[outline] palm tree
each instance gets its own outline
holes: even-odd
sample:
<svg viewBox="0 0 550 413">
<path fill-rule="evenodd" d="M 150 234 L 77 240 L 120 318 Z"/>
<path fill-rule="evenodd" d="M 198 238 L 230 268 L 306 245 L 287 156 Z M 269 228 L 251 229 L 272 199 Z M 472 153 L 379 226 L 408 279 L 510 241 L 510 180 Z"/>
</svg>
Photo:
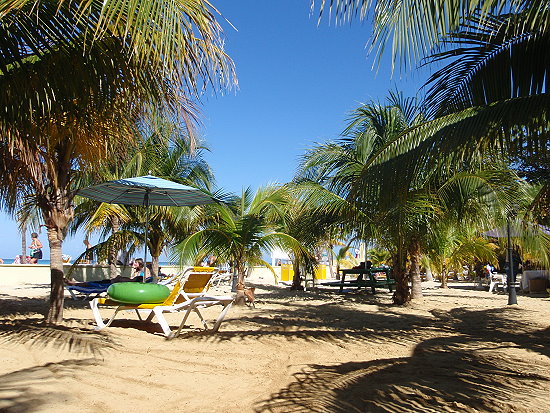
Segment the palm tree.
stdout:
<svg viewBox="0 0 550 413">
<path fill-rule="evenodd" d="M 292 237 L 298 241 L 301 247 L 292 249 L 287 251 L 292 260 L 294 275 L 291 290 L 302 290 L 302 274 L 305 278 L 309 273 L 315 278 L 315 269 L 318 265 L 318 260 L 314 252 L 322 249 L 330 232 L 330 222 L 329 215 L 325 214 L 313 205 L 300 199 L 300 188 L 288 183 L 285 188 L 288 190 L 287 200 L 284 205 L 282 218 L 275 221 L 279 224 L 277 230 Z"/>
<path fill-rule="evenodd" d="M 400 163 L 404 169 L 413 170 L 413 166 L 432 170 L 444 160 L 455 164 L 468 159 L 483 159 L 489 151 L 497 149 L 515 158 L 524 153 L 536 158 L 547 152 L 550 100 L 546 81 L 550 73 L 548 54 L 550 34 L 550 7 L 546 1 L 519 1 L 472 0 L 456 3 L 451 2 L 413 1 L 397 2 L 381 0 L 374 2 L 367 0 L 330 1 L 337 19 L 348 20 L 360 14 L 360 18 L 366 18 L 369 7 L 373 6 L 374 33 L 372 38 L 373 46 L 381 53 L 388 42 L 392 42 L 394 62 L 397 57 L 409 63 L 425 58 L 425 64 L 446 63 L 428 80 L 427 115 L 430 121 L 413 128 L 390 142 L 372 162 L 381 163 L 392 157 L 401 156 Z M 542 186 L 539 201 L 547 203 L 548 184 Z"/>
<path fill-rule="evenodd" d="M 153 106 L 177 113 L 185 119 L 192 120 L 191 98 L 199 93 L 203 82 L 218 87 L 232 78 L 232 64 L 223 51 L 219 29 L 208 3 L 201 1 L 156 2 L 154 8 L 148 3 L 131 1 L 77 2 L 24 0 L 19 2 L 4 2 L 0 7 L 0 94 L 0 102 L 4 109 L 0 117 L 0 172 L 1 180 L 0 195 L 7 207 L 14 207 L 23 196 L 32 196 L 42 212 L 50 243 L 52 285 L 47 322 L 54 323 L 62 322 L 63 289 L 62 243 L 73 215 L 73 199 L 77 190 L 77 176 L 94 173 L 104 160 L 132 145 L 130 130 L 138 114 Z"/>
<path fill-rule="evenodd" d="M 156 119 L 154 126 L 147 127 L 142 133 L 148 133 L 138 148 L 128 151 L 121 167 L 119 162 L 108 164 L 101 174 L 105 181 L 143 175 L 150 173 L 183 184 L 208 190 L 212 187 L 214 180 L 213 173 L 202 155 L 207 148 L 184 133 L 185 128 L 179 128 L 168 120 Z M 143 223 L 145 219 L 145 210 L 140 207 L 128 207 L 121 205 L 108 204 L 85 200 L 77 208 L 73 231 L 85 224 L 88 232 L 102 230 L 105 239 L 110 229 L 111 235 L 106 241 L 95 248 L 101 255 L 109 254 L 109 262 L 114 264 L 117 251 L 125 246 L 120 243 L 124 241 L 132 243 L 132 250 L 145 243 Z M 151 256 L 153 274 L 159 274 L 159 257 L 167 246 L 178 237 L 192 233 L 201 218 L 202 207 L 182 208 L 151 206 L 150 211 L 147 246 Z M 111 278 L 116 275 L 111 271 Z"/>
<path fill-rule="evenodd" d="M 497 261 L 495 251 L 497 246 L 493 243 L 476 235 L 475 228 L 461 228 L 449 224 L 449 222 L 442 222 L 427 235 L 425 255 L 426 257 L 425 263 L 431 271 L 437 274 L 441 277 L 441 288 L 447 288 L 447 283 L 448 275 L 451 271 L 457 273 L 462 271 L 464 265 L 469 266 L 469 272 L 473 272 L 473 263 L 477 261 L 479 262 L 495 264 Z"/>
<path fill-rule="evenodd" d="M 274 186 L 259 188 L 255 194 L 248 188 L 226 205 L 214 205 L 208 206 L 212 213 L 209 220 L 203 224 L 203 228 L 180 242 L 175 248 L 180 260 L 181 265 L 194 261 L 199 257 L 203 257 L 209 254 L 215 254 L 220 262 L 230 262 L 237 276 L 237 290 L 236 303 L 244 304 L 245 277 L 247 273 L 247 267 L 258 265 L 264 265 L 275 274 L 269 263 L 263 260 L 262 254 L 275 247 L 279 247 L 284 250 L 301 251 L 305 254 L 304 248 L 290 235 L 274 230 L 284 213 L 283 208 L 288 199 L 283 188 Z"/>
<path fill-rule="evenodd" d="M 371 103 L 363 105 L 353 112 L 348 127 L 344 132 L 346 136 L 337 142 L 319 145 L 307 154 L 302 163 L 300 175 L 301 179 L 310 179 L 320 184 L 328 190 L 345 199 L 349 204 L 342 204 L 343 209 L 361 211 L 361 214 L 350 214 L 349 218 L 355 223 L 357 233 L 364 239 L 376 239 L 393 254 L 393 273 L 397 283 L 394 301 L 398 303 L 405 303 L 409 298 L 408 275 L 405 270 L 406 251 L 412 252 L 413 260 L 412 265 L 418 267 L 419 244 L 426 225 L 422 225 L 428 215 L 433 215 L 434 208 L 430 203 L 425 190 L 420 187 L 416 188 L 406 181 L 393 186 L 383 186 L 376 174 L 369 175 L 371 182 L 367 185 L 363 178 L 365 167 L 384 145 L 409 128 L 422 121 L 422 114 L 414 99 L 404 99 L 400 94 L 391 92 L 386 105 Z M 419 270 L 412 270 L 415 285 L 419 283 Z M 399 168 L 387 173 L 400 180 Z M 417 297 L 421 296 L 421 289 L 414 288 Z M 382 189 L 393 188 L 391 192 Z"/>
<path fill-rule="evenodd" d="M 367 255 L 368 259 L 372 262 L 374 267 L 379 267 L 383 265 L 387 265 L 392 255 L 386 249 L 376 248 L 372 248 L 367 251 Z"/>
<path fill-rule="evenodd" d="M 403 303 L 412 298 L 420 298 L 422 294 L 420 280 L 420 260 L 429 248 L 427 241 L 433 232 L 445 231 L 439 222 L 452 219 L 455 226 L 460 222 L 474 222 L 479 229 L 482 223 L 495 222 L 486 218 L 491 214 L 502 216 L 510 207 L 512 199 L 517 199 L 523 184 L 515 174 L 507 168 L 497 155 L 491 156 L 492 162 L 486 165 L 464 162 L 439 169 L 419 168 L 403 169 L 402 158 L 393 158 L 375 165 L 373 160 L 379 157 L 385 145 L 424 121 L 413 100 L 403 100 L 393 93 L 387 106 L 370 104 L 364 105 L 357 110 L 347 130 L 350 135 L 339 142 L 320 145 L 307 155 L 302 166 L 302 177 L 312 179 L 334 192 L 341 195 L 362 214 L 350 214 L 348 219 L 357 224 L 362 223 L 362 229 L 356 228 L 359 234 L 375 239 L 378 244 L 392 253 L 393 274 L 398 283 L 394 297 L 395 303 Z M 408 286 L 409 280 L 413 286 L 410 292 Z M 409 259 L 409 271 L 405 269 Z M 365 217 L 371 220 L 365 224 Z"/>
</svg>

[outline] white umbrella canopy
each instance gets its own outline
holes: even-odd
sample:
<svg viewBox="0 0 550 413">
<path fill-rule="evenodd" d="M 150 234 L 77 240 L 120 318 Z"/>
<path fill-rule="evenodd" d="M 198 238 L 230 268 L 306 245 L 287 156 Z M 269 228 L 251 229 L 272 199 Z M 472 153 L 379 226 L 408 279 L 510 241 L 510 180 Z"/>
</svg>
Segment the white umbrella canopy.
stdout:
<svg viewBox="0 0 550 413">
<path fill-rule="evenodd" d="M 82 196 L 102 202 L 129 205 L 142 205 L 146 206 L 150 205 L 167 206 L 190 206 L 207 204 L 217 202 L 216 200 L 198 189 L 150 175 L 146 176 L 122 179 L 106 182 L 79 190 L 78 194 Z"/>
<path fill-rule="evenodd" d="M 506 225 L 502 227 L 496 228 L 483 232 L 482 235 L 490 237 L 500 238 L 504 238 L 508 237 L 508 229 Z M 524 228 L 520 229 L 516 226 L 512 227 L 511 225 L 509 236 L 512 237 L 521 237 L 525 235 L 526 231 Z M 550 236 L 550 228 L 546 227 L 542 225 L 538 225 L 538 229 L 544 233 Z M 530 230 L 532 231 L 535 229 L 533 228 Z"/>
<path fill-rule="evenodd" d="M 133 205 L 142 205 L 146 207 L 145 239 L 147 240 L 147 232 L 149 220 L 149 205 L 166 206 L 192 206 L 210 204 L 220 202 L 199 189 L 191 187 L 150 175 L 140 177 L 128 178 L 105 182 L 97 185 L 78 190 L 78 195 L 91 199 L 102 202 L 114 204 Z M 147 263 L 147 242 L 145 242 L 145 266 Z M 144 282 L 146 277 L 142 277 Z"/>
</svg>

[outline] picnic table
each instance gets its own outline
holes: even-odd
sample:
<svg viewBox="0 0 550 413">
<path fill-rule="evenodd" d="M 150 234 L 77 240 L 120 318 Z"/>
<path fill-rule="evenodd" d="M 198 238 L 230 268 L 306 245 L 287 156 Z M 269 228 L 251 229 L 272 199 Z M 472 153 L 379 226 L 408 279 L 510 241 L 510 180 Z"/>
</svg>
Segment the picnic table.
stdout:
<svg viewBox="0 0 550 413">
<path fill-rule="evenodd" d="M 343 292 L 344 286 L 361 288 L 362 287 L 370 287 L 374 295 L 376 288 L 383 287 L 389 288 L 389 292 L 393 291 L 393 286 L 396 282 L 391 276 L 391 268 L 372 268 L 368 269 L 360 268 L 354 268 L 352 269 L 343 269 L 339 270 L 341 275 L 339 281 L 335 281 L 322 283 L 322 285 L 333 286 L 339 286 L 339 292 Z M 358 278 L 345 280 L 347 275 L 357 275 Z M 359 275 L 363 275 L 362 279 L 359 279 Z M 382 272 L 384 275 L 380 276 Z"/>
</svg>

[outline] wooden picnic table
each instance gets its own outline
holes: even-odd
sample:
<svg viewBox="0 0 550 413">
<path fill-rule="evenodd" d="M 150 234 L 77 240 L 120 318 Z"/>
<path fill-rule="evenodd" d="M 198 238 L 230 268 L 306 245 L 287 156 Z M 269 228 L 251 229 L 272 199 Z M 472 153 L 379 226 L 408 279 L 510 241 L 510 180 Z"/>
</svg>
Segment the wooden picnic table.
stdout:
<svg viewBox="0 0 550 413">
<path fill-rule="evenodd" d="M 372 268 L 368 269 L 360 268 L 354 268 L 350 269 L 340 269 L 341 277 L 339 283 L 335 283 L 332 285 L 339 285 L 339 291 L 342 292 L 345 285 L 352 286 L 357 286 L 358 289 L 362 287 L 371 287 L 373 295 L 375 292 L 377 287 L 388 287 L 391 293 L 395 280 L 391 276 L 391 272 L 390 268 Z M 358 276 L 363 275 L 361 280 L 358 279 L 346 281 L 346 276 L 356 274 Z M 377 279 L 375 275 L 379 273 L 385 273 L 385 279 Z"/>
</svg>

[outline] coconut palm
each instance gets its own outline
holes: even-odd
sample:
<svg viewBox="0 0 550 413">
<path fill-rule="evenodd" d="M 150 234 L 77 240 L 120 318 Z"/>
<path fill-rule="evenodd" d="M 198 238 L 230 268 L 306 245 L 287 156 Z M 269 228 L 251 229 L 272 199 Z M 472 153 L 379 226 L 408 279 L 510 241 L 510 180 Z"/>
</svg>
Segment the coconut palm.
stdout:
<svg viewBox="0 0 550 413">
<path fill-rule="evenodd" d="M 317 208 L 309 202 L 300 197 L 302 195 L 299 185 L 287 184 L 285 188 L 289 190 L 288 195 L 288 201 L 284 203 L 284 215 L 280 219 L 276 220 L 278 232 L 282 232 L 296 239 L 300 244 L 302 248 L 294 248 L 286 251 L 292 259 L 293 268 L 294 274 L 291 289 L 296 290 L 302 290 L 302 274 L 305 278 L 309 273 L 315 278 L 315 270 L 318 265 L 318 260 L 315 252 L 321 250 L 330 238 L 331 230 L 331 216 L 324 213 L 323 209 Z"/>
<path fill-rule="evenodd" d="M 82 174 L 93 174 L 103 161 L 133 144 L 131 129 L 138 115 L 151 106 L 177 112 L 183 118 L 190 119 L 192 115 L 191 97 L 199 92 L 204 82 L 218 87 L 232 77 L 232 67 L 221 46 L 220 31 L 208 3 L 201 1 L 154 2 L 157 8 L 146 2 L 124 1 L 81 1 L 73 2 L 24 0 L 0 4 L 0 102 L 4 109 L 0 115 L 0 174 L 1 178 L 0 194 L 4 206 L 13 208 L 22 197 L 32 196 L 36 205 L 40 208 L 48 231 L 52 280 L 50 306 L 46 320 L 52 324 L 62 321 L 63 291 L 62 243 L 73 215 L 73 199 L 76 193 L 76 178 Z"/>
<path fill-rule="evenodd" d="M 222 205 L 210 205 L 211 216 L 202 229 L 182 240 L 175 248 L 176 253 L 182 265 L 195 262 L 197 257 L 201 258 L 209 254 L 217 255 L 219 262 L 230 262 L 237 276 L 237 291 L 236 302 L 243 304 L 244 300 L 245 277 L 250 266 L 263 265 L 270 269 L 275 276 L 274 270 L 262 257 L 263 253 L 277 247 L 287 251 L 299 251 L 303 254 L 307 253 L 297 240 L 290 235 L 273 230 L 277 227 L 277 222 L 283 218 L 284 212 L 284 204 L 289 200 L 283 187 L 267 186 L 258 189 L 254 195 L 250 188 L 243 190 L 241 197 L 234 197 L 233 201 Z"/>
<path fill-rule="evenodd" d="M 388 265 L 390 261 L 391 255 L 387 250 L 379 248 L 372 248 L 367 251 L 367 257 L 372 263 L 374 267 L 379 267 L 383 265 Z"/>
<path fill-rule="evenodd" d="M 416 188 L 409 183 L 402 182 L 397 186 L 384 186 L 378 177 L 369 175 L 370 183 L 366 185 L 363 178 L 365 166 L 379 151 L 379 149 L 407 129 L 422 121 L 422 111 L 413 99 L 404 99 L 400 94 L 391 92 L 387 104 L 370 103 L 361 106 L 352 113 L 348 128 L 343 132 L 346 136 L 337 142 L 319 145 L 307 154 L 302 164 L 300 176 L 317 182 L 344 199 L 362 213 L 349 216 L 356 225 L 356 230 L 362 239 L 376 239 L 393 254 L 393 274 L 397 281 L 397 285 L 394 300 L 399 303 L 406 302 L 409 298 L 408 275 L 405 270 L 406 254 L 407 249 L 413 251 L 413 267 L 417 261 L 419 253 L 419 243 L 426 228 L 425 220 L 434 214 L 435 208 L 430 202 L 427 191 L 420 186 Z M 400 179 L 399 168 L 390 173 L 395 179 Z M 413 271 L 415 284 L 419 283 L 419 271 Z M 402 190 L 383 191 L 383 188 L 398 188 Z M 413 289 L 420 296 L 422 291 L 418 288 Z"/>
<path fill-rule="evenodd" d="M 214 180 L 213 173 L 202 155 L 207 148 L 185 134 L 185 129 L 165 120 L 157 119 L 155 126 L 146 128 L 148 135 L 142 142 L 139 147 L 127 152 L 122 168 L 118 162 L 108 165 L 102 176 L 104 180 L 111 180 L 144 175 L 149 173 L 187 185 L 208 190 L 212 187 Z M 144 234 L 145 210 L 141 207 L 129 207 L 121 205 L 100 203 L 85 199 L 78 207 L 73 230 L 85 224 L 88 232 L 101 230 L 104 239 L 111 234 L 106 241 L 95 248 L 102 255 L 108 254 L 108 261 L 114 264 L 117 250 L 131 246 L 132 251 L 144 243 Z M 151 257 L 153 274 L 159 274 L 159 257 L 177 236 L 181 238 L 193 232 L 201 218 L 203 207 L 187 208 L 180 208 L 156 206 L 149 206 L 149 223 L 147 244 Z"/>
<path fill-rule="evenodd" d="M 374 32 L 373 43 L 380 53 L 391 39 L 394 59 L 401 58 L 410 62 L 425 58 L 425 64 L 447 64 L 433 74 L 428 82 L 427 117 L 430 121 L 411 129 L 388 144 L 371 162 L 383 162 L 392 157 L 401 156 L 400 165 L 411 172 L 416 167 L 432 169 L 444 160 L 455 164 L 466 159 L 483 159 L 489 151 L 497 149 L 514 157 L 525 152 L 534 157 L 547 152 L 550 99 L 546 83 L 550 70 L 548 55 L 550 36 L 550 7 L 547 1 L 517 1 L 505 2 L 492 0 L 480 1 L 474 0 L 455 3 L 451 2 L 343 0 L 330 2 L 338 19 L 351 19 L 359 13 L 361 18 L 366 17 L 368 8 L 373 5 Z M 540 201 L 547 200 L 548 184 L 542 187 Z"/>
<path fill-rule="evenodd" d="M 396 303 L 404 303 L 410 298 L 420 298 L 422 294 L 420 286 L 420 260 L 428 248 L 427 241 L 432 232 L 445 229 L 437 223 L 452 218 L 455 225 L 459 222 L 472 222 L 480 228 L 482 223 L 496 222 L 486 218 L 491 215 L 497 217 L 496 210 L 502 217 L 510 208 L 511 200 L 518 198 L 522 184 L 519 179 L 495 153 L 488 164 L 465 162 L 439 169 L 419 168 L 404 168 L 400 158 L 390 158 L 385 163 L 373 164 L 372 160 L 379 156 L 385 145 L 423 121 L 421 114 L 411 100 L 403 100 L 393 93 L 388 106 L 372 105 L 363 105 L 353 118 L 347 131 L 351 131 L 351 136 L 339 142 L 320 145 L 307 155 L 303 164 L 302 176 L 313 179 L 342 196 L 361 213 L 359 221 L 363 223 L 361 235 L 367 234 L 381 246 L 391 252 L 393 272 L 398 284 L 393 298 Z M 365 226 L 364 217 L 369 217 L 369 224 Z M 411 292 L 408 286 L 409 280 L 413 286 Z M 409 271 L 405 270 L 409 258 Z"/>
<path fill-rule="evenodd" d="M 489 263 L 493 265 L 497 263 L 497 259 L 496 252 L 497 246 L 493 243 L 475 234 L 475 230 L 471 228 L 460 228 L 443 223 L 439 227 L 430 233 L 427 239 L 426 257 L 428 258 L 426 263 L 429 267 L 431 271 L 437 274 L 441 277 L 441 288 L 447 288 L 448 273 L 452 272 L 457 273 L 462 272 L 464 265 L 468 266 L 468 273 L 473 272 L 475 262 Z"/>
</svg>

